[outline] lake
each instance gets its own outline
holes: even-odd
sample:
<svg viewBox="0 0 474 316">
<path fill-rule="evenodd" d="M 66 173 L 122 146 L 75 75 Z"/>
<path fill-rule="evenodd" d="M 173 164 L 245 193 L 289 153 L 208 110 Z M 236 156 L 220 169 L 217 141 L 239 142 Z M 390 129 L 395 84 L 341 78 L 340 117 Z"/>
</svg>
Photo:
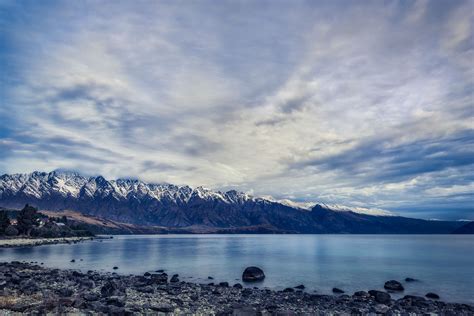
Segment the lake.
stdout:
<svg viewBox="0 0 474 316">
<path fill-rule="evenodd" d="M 238 282 L 245 267 L 254 265 L 263 268 L 267 278 L 261 283 L 247 285 L 277 289 L 305 284 L 307 292 L 330 294 L 333 287 L 341 288 L 350 294 L 358 290 L 383 289 L 384 282 L 391 279 L 400 280 L 406 288 L 402 295 L 392 294 L 396 297 L 408 294 L 424 296 L 428 292 L 434 292 L 440 295 L 442 300 L 474 304 L 474 235 L 135 235 L 131 236 L 116 236 L 112 239 L 88 241 L 76 244 L 47 245 L 38 247 L 0 249 L 0 261 L 36 261 L 50 267 L 117 272 L 124 274 L 136 274 L 163 269 L 170 275 L 178 272 L 181 280 L 202 283 L 227 281 L 231 284 Z M 403 282 L 406 277 L 417 278 L 419 282 Z M 208 276 L 212 276 L 215 280 L 208 280 Z M 118 270 L 111 269 L 118 265 Z M 72 264 L 71 259 L 77 260 Z"/>
</svg>

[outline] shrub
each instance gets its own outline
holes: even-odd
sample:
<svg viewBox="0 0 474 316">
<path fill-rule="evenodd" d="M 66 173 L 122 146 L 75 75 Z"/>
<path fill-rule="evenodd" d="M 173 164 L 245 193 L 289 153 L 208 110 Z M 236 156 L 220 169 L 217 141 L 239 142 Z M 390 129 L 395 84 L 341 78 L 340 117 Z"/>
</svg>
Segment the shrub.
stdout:
<svg viewBox="0 0 474 316">
<path fill-rule="evenodd" d="M 10 236 L 17 236 L 19 233 L 18 229 L 13 226 L 14 225 L 9 225 L 5 230 L 5 235 Z"/>
<path fill-rule="evenodd" d="M 38 225 L 38 221 L 39 215 L 37 212 L 37 209 L 27 204 L 25 206 L 20 212 L 17 217 L 17 227 L 18 229 L 21 234 L 30 235 L 30 233 L 33 228 L 33 227 Z"/>
<path fill-rule="evenodd" d="M 2 210 L 1 212 L 0 210 L 0 235 L 6 234 L 5 233 L 5 231 L 7 227 L 11 224 L 6 212 Z"/>
</svg>

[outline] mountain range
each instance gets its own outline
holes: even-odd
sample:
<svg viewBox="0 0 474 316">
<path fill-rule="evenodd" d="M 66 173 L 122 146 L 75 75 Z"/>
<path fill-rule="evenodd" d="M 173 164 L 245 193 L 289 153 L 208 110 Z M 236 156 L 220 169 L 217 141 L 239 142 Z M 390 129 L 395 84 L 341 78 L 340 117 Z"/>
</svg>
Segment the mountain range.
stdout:
<svg viewBox="0 0 474 316">
<path fill-rule="evenodd" d="M 157 227 L 181 230 L 188 232 L 217 232 L 294 233 L 392 233 L 396 234 L 411 233 L 451 233 L 466 223 L 447 221 L 429 221 L 384 214 L 376 215 L 363 214 L 348 208 L 332 208 L 326 205 L 316 204 L 310 208 L 299 207 L 297 203 L 286 200 L 282 202 L 260 197 L 256 197 L 233 190 L 225 192 L 214 191 L 200 187 L 194 188 L 169 184 L 155 184 L 129 179 L 107 180 L 102 176 L 86 177 L 74 172 L 53 171 L 49 173 L 43 172 L 35 172 L 27 174 L 0 175 L 0 206 L 7 208 L 21 208 L 27 203 L 46 211 L 60 212 L 71 211 L 96 218 L 137 227 Z"/>
</svg>

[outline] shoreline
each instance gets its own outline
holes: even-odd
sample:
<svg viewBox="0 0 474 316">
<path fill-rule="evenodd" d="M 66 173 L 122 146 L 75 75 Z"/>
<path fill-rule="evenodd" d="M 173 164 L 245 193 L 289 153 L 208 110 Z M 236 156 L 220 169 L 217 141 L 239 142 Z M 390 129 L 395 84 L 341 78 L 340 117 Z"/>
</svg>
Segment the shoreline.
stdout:
<svg viewBox="0 0 474 316">
<path fill-rule="evenodd" d="M 474 306 L 465 304 L 449 303 L 408 295 L 395 301 L 387 292 L 377 291 L 359 291 L 351 295 L 329 295 L 311 294 L 295 288 L 290 288 L 280 291 L 257 288 L 243 288 L 241 283 L 229 284 L 227 282 L 202 284 L 180 281 L 178 275 L 169 276 L 160 270 L 142 275 L 122 275 L 92 271 L 85 273 L 74 270 L 65 270 L 42 267 L 34 264 L 15 262 L 0 264 L 0 312 L 39 313 L 99 313 L 122 314 L 155 314 L 159 312 L 167 314 L 220 315 L 271 315 L 279 313 L 288 314 L 369 314 L 373 313 L 392 314 L 401 314 L 412 313 L 417 314 L 434 313 L 441 314 L 474 315 Z"/>
<path fill-rule="evenodd" d="M 8 238 L 0 239 L 0 248 L 9 248 L 32 247 L 45 245 L 58 244 L 62 244 L 75 243 L 84 241 L 97 239 L 97 237 L 70 237 L 48 238 L 26 238 L 28 237 L 20 238 L 17 237 L 13 238 Z"/>
</svg>

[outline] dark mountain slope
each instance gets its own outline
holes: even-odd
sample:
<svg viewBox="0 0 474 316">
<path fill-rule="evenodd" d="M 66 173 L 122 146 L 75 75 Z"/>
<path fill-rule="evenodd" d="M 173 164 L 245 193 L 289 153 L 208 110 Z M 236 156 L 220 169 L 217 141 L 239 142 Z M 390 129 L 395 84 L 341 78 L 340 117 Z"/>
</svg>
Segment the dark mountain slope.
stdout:
<svg viewBox="0 0 474 316">
<path fill-rule="evenodd" d="M 20 208 L 27 203 L 38 207 L 43 210 L 56 211 L 69 210 L 117 222 L 142 226 L 154 226 L 178 228 L 197 227 L 205 231 L 209 228 L 234 232 L 252 230 L 270 232 L 318 233 L 450 233 L 463 224 L 458 222 L 429 221 L 391 216 L 375 216 L 346 211 L 337 211 L 318 205 L 311 210 L 296 208 L 262 198 L 258 198 L 236 191 L 216 192 L 200 187 L 194 189 L 187 186 L 178 186 L 167 184 L 149 184 L 136 180 L 121 179 L 108 181 L 101 176 L 85 178 L 78 174 L 55 172 L 47 173 L 35 172 L 30 174 L 4 175 L 0 177 L 0 206 Z"/>
<path fill-rule="evenodd" d="M 474 221 L 471 221 L 456 229 L 451 233 L 455 234 L 474 234 Z"/>
</svg>

